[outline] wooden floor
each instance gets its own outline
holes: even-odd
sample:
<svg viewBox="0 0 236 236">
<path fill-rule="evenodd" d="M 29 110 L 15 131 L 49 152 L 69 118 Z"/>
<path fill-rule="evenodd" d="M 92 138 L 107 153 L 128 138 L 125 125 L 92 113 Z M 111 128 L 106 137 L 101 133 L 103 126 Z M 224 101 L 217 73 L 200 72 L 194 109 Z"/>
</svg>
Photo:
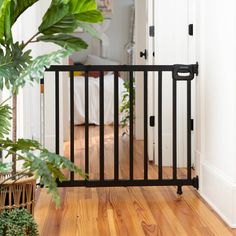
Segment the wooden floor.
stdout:
<svg viewBox="0 0 236 236">
<path fill-rule="evenodd" d="M 183 187 L 184 193 L 181 199 L 176 195 L 176 187 L 130 187 L 128 188 L 68 188 L 60 189 L 62 203 L 60 209 L 56 209 L 49 196 L 45 190 L 40 190 L 39 197 L 36 205 L 35 216 L 41 236 L 104 236 L 109 235 L 114 236 L 118 235 L 129 236 L 155 235 L 170 236 L 174 235 L 185 236 L 193 235 L 206 236 L 216 235 L 219 236 L 236 235 L 236 231 L 229 229 L 224 223 L 209 207 L 193 188 Z M 90 132 L 90 178 L 98 178 L 98 143 L 99 139 L 97 127 L 91 127 Z M 105 151 L 106 157 L 106 178 L 113 178 L 113 131 L 112 127 L 106 127 Z M 121 178 L 127 178 L 128 162 L 128 137 L 120 137 L 120 174 Z M 84 168 L 84 132 L 83 127 L 76 127 L 76 163 Z M 135 158 L 134 162 L 135 172 L 135 178 L 140 178 L 143 176 L 142 165 L 142 158 L 143 146 L 142 142 L 135 142 Z M 151 163 L 149 166 L 149 178 L 155 178 L 157 175 L 157 167 Z M 164 172 L 167 179 L 171 176 L 171 168 L 165 168 Z M 180 177 L 184 177 L 186 172 L 183 168 L 178 171 Z M 65 154 L 69 155 L 68 150 L 69 144 L 65 143 Z"/>
</svg>

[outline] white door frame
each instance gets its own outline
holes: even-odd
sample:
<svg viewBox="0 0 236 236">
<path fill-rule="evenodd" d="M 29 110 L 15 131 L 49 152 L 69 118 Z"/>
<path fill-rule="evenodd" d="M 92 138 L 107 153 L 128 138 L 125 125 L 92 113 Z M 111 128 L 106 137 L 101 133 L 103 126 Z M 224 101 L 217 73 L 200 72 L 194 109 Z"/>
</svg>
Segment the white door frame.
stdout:
<svg viewBox="0 0 236 236">
<path fill-rule="evenodd" d="M 136 25 L 135 30 L 135 41 L 136 63 L 138 65 L 153 65 L 154 61 L 153 59 L 154 45 L 154 38 L 149 36 L 149 26 L 154 25 L 153 10 L 153 0 L 144 1 L 142 0 L 135 0 L 135 10 L 136 14 L 135 25 Z M 136 83 L 135 81 L 136 92 L 135 105 L 136 103 L 135 126 L 135 138 L 138 140 L 144 140 L 144 121 L 143 112 L 144 108 L 143 97 L 143 73 L 135 73 Z M 154 115 L 154 102 L 153 98 L 154 78 L 154 73 L 149 71 L 148 76 L 148 118 Z M 153 144 L 154 142 L 154 128 L 148 124 L 148 149 L 149 161 L 154 160 Z M 147 59 L 141 58 L 139 53 L 145 51 L 143 50 L 147 50 Z"/>
</svg>

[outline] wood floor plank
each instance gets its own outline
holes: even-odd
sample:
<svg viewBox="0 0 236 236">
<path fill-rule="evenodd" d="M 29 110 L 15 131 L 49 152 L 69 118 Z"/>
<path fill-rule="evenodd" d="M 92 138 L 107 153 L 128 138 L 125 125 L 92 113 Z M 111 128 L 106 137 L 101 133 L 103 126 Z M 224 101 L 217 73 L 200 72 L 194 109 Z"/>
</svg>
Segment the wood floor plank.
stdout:
<svg viewBox="0 0 236 236">
<path fill-rule="evenodd" d="M 40 236 L 221 236 L 236 235 L 236 231 L 229 228 L 216 214 L 192 187 L 183 187 L 183 197 L 178 198 L 175 187 L 152 187 L 84 188 L 66 188 L 60 189 L 60 193 L 62 202 L 60 209 L 56 209 L 45 189 L 41 190 L 37 202 L 35 212 L 35 218 L 39 226 Z M 95 179 L 99 179 L 99 128 L 93 125 L 90 129 L 90 178 Z M 114 168 L 113 127 L 105 127 L 105 178 L 113 178 L 114 174 Z M 119 158 L 120 164 L 119 168 L 120 178 L 124 179 L 129 177 L 129 136 L 120 137 L 120 154 Z M 76 127 L 75 132 L 75 163 L 84 169 L 84 127 Z M 138 179 L 143 178 L 143 143 L 139 141 L 134 141 L 134 177 Z M 158 177 L 158 168 L 153 163 L 149 163 L 149 178 L 154 179 Z M 165 177 L 170 178 L 172 173 L 172 168 L 166 167 L 163 171 Z M 186 175 L 186 169 L 178 169 L 178 176 L 182 176 Z M 65 155 L 69 157 L 69 143 L 65 143 Z M 77 175 L 76 179 L 81 179 Z"/>
<path fill-rule="evenodd" d="M 206 206 L 206 204 L 200 197 L 197 193 L 193 193 L 192 191 L 186 191 L 186 193 L 184 195 L 184 199 L 189 206 L 191 210 L 193 210 L 204 222 L 204 224 L 210 228 L 214 236 L 215 235 L 226 235 L 224 236 L 232 235 L 232 231 L 231 233 L 230 230 L 224 223 L 210 208 Z"/>
</svg>

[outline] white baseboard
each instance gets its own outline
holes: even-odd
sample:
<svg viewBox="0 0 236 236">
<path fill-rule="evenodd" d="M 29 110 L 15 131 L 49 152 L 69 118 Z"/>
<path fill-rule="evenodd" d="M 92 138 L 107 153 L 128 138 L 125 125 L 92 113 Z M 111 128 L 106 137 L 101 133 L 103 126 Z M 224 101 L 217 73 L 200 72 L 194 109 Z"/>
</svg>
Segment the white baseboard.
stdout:
<svg viewBox="0 0 236 236">
<path fill-rule="evenodd" d="M 236 228 L 236 184 L 229 178 L 228 178 L 216 168 L 209 163 L 204 158 L 200 153 L 196 152 L 196 166 L 199 177 L 200 185 L 199 193 L 214 210 L 225 222 L 228 226 L 232 228 Z"/>
</svg>

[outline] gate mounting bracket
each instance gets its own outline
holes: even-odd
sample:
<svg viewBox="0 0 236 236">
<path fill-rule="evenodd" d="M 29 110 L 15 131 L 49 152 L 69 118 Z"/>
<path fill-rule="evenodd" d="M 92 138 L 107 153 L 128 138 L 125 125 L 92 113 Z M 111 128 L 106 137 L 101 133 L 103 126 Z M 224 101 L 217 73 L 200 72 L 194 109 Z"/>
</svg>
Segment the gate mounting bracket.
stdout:
<svg viewBox="0 0 236 236">
<path fill-rule="evenodd" d="M 196 74 L 197 76 L 198 74 L 198 70 L 199 66 L 197 62 L 196 64 L 189 65 L 185 65 L 179 64 L 174 65 L 173 70 L 173 79 L 181 81 L 186 81 L 193 80 Z"/>
<path fill-rule="evenodd" d="M 197 175 L 196 177 L 192 179 L 193 183 L 193 187 L 195 187 L 198 191 L 199 187 L 199 178 Z"/>
</svg>

